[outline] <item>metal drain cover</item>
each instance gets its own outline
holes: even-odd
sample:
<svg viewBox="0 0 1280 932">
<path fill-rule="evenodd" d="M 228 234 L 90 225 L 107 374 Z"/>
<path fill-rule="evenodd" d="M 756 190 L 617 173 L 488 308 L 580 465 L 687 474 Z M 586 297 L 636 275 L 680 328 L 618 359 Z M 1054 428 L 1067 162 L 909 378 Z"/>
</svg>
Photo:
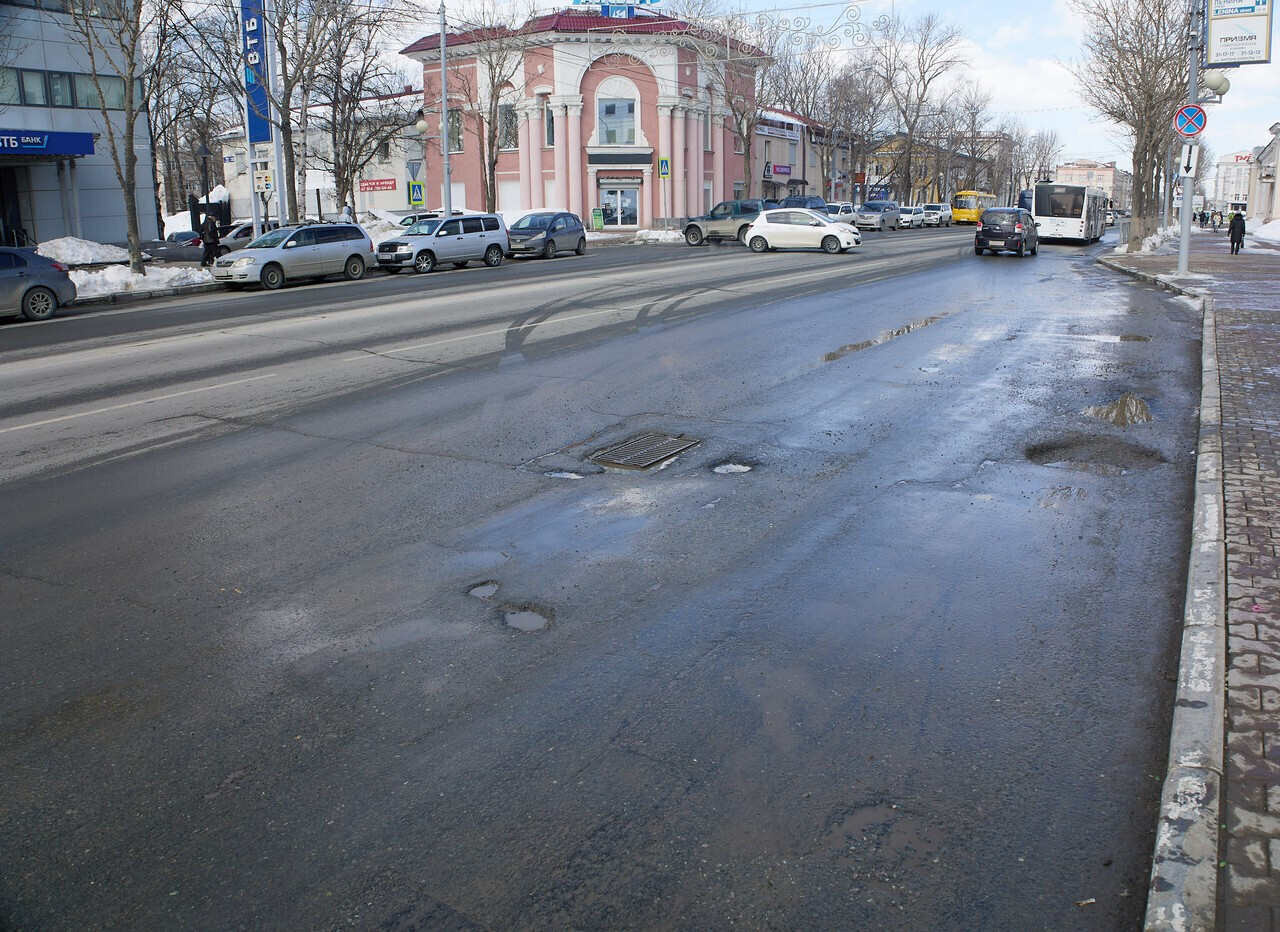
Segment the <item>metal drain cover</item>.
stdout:
<svg viewBox="0 0 1280 932">
<path fill-rule="evenodd" d="M 699 439 L 655 433 L 644 433 L 631 438 L 617 445 L 597 452 L 590 459 L 594 462 L 606 467 L 634 470 L 644 470 L 659 464 L 698 444 Z"/>
</svg>

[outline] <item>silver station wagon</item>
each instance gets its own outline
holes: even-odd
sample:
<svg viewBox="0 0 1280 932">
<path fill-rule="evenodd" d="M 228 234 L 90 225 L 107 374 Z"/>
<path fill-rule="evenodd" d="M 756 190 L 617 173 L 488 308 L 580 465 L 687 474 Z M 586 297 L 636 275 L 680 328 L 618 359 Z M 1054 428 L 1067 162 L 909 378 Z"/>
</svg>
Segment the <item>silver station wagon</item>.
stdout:
<svg viewBox="0 0 1280 932">
<path fill-rule="evenodd" d="M 471 261 L 482 261 L 489 267 L 498 267 L 510 250 L 508 232 L 502 217 L 495 213 L 420 220 L 395 238 L 379 243 L 376 255 L 378 266 L 395 274 L 406 267 L 420 273 L 432 272 L 439 264 L 452 263 L 456 269 L 464 267 Z"/>
<path fill-rule="evenodd" d="M 305 278 L 321 279 L 329 275 L 341 273 L 350 281 L 364 278 L 369 258 L 373 257 L 373 244 L 367 233 L 358 225 L 350 223 L 308 223 L 283 227 L 264 234 L 233 254 L 217 259 L 212 269 L 213 278 L 236 290 L 254 282 L 269 290 L 279 289 L 288 279 Z"/>
</svg>

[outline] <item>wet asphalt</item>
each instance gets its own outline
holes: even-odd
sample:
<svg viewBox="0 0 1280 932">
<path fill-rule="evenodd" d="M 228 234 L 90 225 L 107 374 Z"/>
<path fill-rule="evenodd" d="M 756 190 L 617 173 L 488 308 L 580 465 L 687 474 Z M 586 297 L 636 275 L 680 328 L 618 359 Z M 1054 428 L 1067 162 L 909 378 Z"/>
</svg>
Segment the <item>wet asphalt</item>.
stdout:
<svg viewBox="0 0 1280 932">
<path fill-rule="evenodd" d="M 974 257 L 964 231 L 911 232 L 841 258 L 665 248 L 597 250 L 582 260 L 288 289 L 280 295 L 210 296 L 0 330 L 0 606 L 6 642 L 0 664 L 0 924 L 17 928 L 151 927 L 1099 929 L 1139 926 L 1168 729 L 1185 572 L 1199 383 L 1199 319 L 1189 304 L 1105 273 L 1081 246 L 1044 246 L 1038 258 Z M 587 460 L 591 453 L 645 430 L 699 439 L 661 471 L 606 472 Z M 1152 417 L 1123 427 L 1097 416 L 1130 392 Z"/>
</svg>

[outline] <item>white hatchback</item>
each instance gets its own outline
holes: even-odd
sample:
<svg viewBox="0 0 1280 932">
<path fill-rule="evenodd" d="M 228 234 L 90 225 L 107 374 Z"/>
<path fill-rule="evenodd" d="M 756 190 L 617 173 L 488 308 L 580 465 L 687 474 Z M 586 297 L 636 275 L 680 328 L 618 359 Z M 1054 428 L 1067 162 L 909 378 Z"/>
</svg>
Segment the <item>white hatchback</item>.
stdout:
<svg viewBox="0 0 1280 932">
<path fill-rule="evenodd" d="M 924 209 L 921 205 L 905 205 L 901 207 L 900 216 L 900 223 L 903 228 L 922 228 L 925 222 Z"/>
<path fill-rule="evenodd" d="M 763 211 L 748 227 L 744 239 L 753 252 L 760 253 L 775 249 L 820 249 L 831 254 L 840 253 L 861 244 L 861 237 L 856 228 L 809 209 L 789 208 Z"/>
</svg>

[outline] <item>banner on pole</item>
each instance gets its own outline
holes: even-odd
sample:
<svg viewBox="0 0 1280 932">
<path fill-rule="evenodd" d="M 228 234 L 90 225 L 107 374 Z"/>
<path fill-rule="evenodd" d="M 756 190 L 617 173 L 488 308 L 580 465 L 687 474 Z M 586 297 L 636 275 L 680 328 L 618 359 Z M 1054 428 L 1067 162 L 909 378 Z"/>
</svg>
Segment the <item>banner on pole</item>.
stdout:
<svg viewBox="0 0 1280 932">
<path fill-rule="evenodd" d="M 1207 42 L 1205 52 L 1205 67 L 1217 67 L 1269 63 L 1271 59 L 1271 40 L 1274 0 L 1207 0 Z"/>
<path fill-rule="evenodd" d="M 268 46 L 263 9 L 263 0 L 241 0 L 241 23 L 245 70 L 246 117 L 249 143 L 269 142 L 272 138 L 272 128 L 268 119 L 269 109 L 266 84 Z"/>
</svg>

